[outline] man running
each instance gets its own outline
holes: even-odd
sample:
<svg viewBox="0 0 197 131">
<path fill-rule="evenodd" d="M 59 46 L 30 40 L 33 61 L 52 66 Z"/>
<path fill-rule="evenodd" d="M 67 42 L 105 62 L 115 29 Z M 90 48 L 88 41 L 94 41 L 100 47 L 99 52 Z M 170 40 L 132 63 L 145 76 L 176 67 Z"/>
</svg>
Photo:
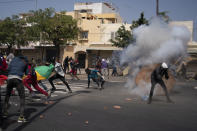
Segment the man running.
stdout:
<svg viewBox="0 0 197 131">
<path fill-rule="evenodd" d="M 72 93 L 72 91 L 68 84 L 65 80 L 65 74 L 61 65 L 58 59 L 56 59 L 55 64 L 55 72 L 56 72 L 53 76 L 48 79 L 52 87 L 51 91 L 54 92 L 56 89 L 53 83 L 53 80 L 58 79 L 60 79 L 67 87 L 69 91 L 69 93 Z"/>
</svg>

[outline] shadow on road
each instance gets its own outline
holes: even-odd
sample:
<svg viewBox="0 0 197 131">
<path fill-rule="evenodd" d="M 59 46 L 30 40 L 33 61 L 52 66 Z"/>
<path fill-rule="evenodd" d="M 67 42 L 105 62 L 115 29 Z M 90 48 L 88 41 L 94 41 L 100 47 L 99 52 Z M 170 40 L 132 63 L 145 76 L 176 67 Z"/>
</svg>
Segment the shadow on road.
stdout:
<svg viewBox="0 0 197 131">
<path fill-rule="evenodd" d="M 19 116 L 19 110 L 18 113 L 10 114 L 7 118 L 3 119 L 2 128 L 2 129 L 6 129 L 11 125 L 17 122 L 17 120 L 10 119 L 10 117 L 17 116 Z M 31 114 L 37 111 L 37 109 L 33 108 L 28 108 L 26 109 L 25 110 L 25 115 L 27 119 L 31 116 Z"/>
<path fill-rule="evenodd" d="M 34 108 L 28 108 L 25 113 L 27 113 L 26 116 L 28 119 L 29 117 L 28 121 L 17 127 L 12 131 L 19 131 L 23 129 L 27 126 L 35 119 L 41 115 L 45 112 L 53 107 L 61 101 L 70 97 L 83 93 L 89 93 L 92 91 L 87 91 L 83 90 L 81 91 L 77 91 L 73 93 L 68 95 L 55 100 L 54 99 L 54 103 L 50 105 L 49 105 L 44 109 L 36 114 L 30 118 L 29 118 L 30 116 L 32 113 L 38 111 Z M 4 125 L 6 125 L 2 128 L 4 129 L 7 129 L 9 126 L 10 125 L 17 122 L 15 121 L 17 120 L 15 120 L 8 119 L 4 121 L 3 124 Z M 42 104 L 36 105 L 39 103 L 34 103 L 30 104 L 30 103 L 27 105 L 34 106 L 43 106 Z"/>
</svg>

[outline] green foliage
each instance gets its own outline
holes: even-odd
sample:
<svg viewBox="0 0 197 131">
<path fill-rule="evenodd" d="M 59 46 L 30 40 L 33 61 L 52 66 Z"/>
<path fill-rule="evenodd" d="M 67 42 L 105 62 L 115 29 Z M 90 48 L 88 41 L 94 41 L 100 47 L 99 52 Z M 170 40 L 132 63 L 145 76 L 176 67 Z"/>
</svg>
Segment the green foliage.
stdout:
<svg viewBox="0 0 197 131">
<path fill-rule="evenodd" d="M 15 16 L 12 16 L 12 18 L 8 17 L 1 21 L 0 24 L 0 41 L 1 45 L 6 45 L 8 48 L 8 53 L 9 53 L 12 47 L 15 46 L 19 47 L 20 49 L 20 46 L 23 46 L 28 44 L 27 39 L 26 30 L 25 26 L 26 24 L 24 20 L 20 19 L 19 18 L 16 14 Z"/>
<path fill-rule="evenodd" d="M 45 41 L 49 42 L 46 44 L 52 43 L 56 48 L 59 56 L 60 51 L 59 50 L 59 46 L 65 44 L 66 44 L 70 41 L 77 39 L 79 30 L 77 26 L 77 21 L 72 18 L 71 16 L 65 15 L 65 12 L 55 13 L 54 9 L 52 8 L 46 8 L 45 10 L 31 11 L 29 12 L 33 15 L 30 15 L 27 19 L 27 21 L 33 25 L 28 28 L 28 33 L 31 38 L 31 40 L 36 41 L 40 40 L 40 39 L 44 41 L 44 43 L 43 43 L 44 45 Z"/>
<path fill-rule="evenodd" d="M 159 12 L 159 14 L 158 14 L 164 21 L 168 23 L 170 20 L 169 16 L 166 14 L 170 12 L 166 11 L 162 11 L 164 12 Z"/>
<path fill-rule="evenodd" d="M 110 41 L 112 42 L 113 46 L 119 47 L 123 48 L 128 46 L 131 42 L 132 40 L 132 36 L 130 31 L 128 29 L 127 31 L 124 25 L 122 25 L 118 30 L 116 33 L 116 35 L 115 40 L 111 39 Z"/>
<path fill-rule="evenodd" d="M 148 25 L 148 19 L 147 21 L 144 17 L 144 13 L 143 12 L 140 14 L 140 18 L 138 20 L 134 21 L 132 21 L 132 25 L 130 27 L 132 31 L 133 29 L 139 27 L 141 25 Z"/>
<path fill-rule="evenodd" d="M 144 25 L 148 25 L 148 19 L 147 21 L 144 17 L 144 13 L 142 12 L 139 19 L 135 21 L 133 21 L 131 26 L 130 27 L 131 31 L 127 30 L 125 28 L 123 25 L 120 27 L 116 33 L 116 35 L 115 40 L 111 39 L 110 41 L 112 42 L 113 46 L 124 48 L 126 47 L 134 41 L 134 40 L 133 36 L 131 32 L 134 29 L 140 26 L 141 25 L 146 24 Z"/>
</svg>

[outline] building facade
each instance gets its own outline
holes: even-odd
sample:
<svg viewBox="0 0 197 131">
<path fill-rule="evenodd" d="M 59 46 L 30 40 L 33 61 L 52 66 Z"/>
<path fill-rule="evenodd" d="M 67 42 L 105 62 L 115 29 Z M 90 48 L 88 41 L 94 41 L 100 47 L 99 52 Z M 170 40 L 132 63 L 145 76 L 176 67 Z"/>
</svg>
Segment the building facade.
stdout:
<svg viewBox="0 0 197 131">
<path fill-rule="evenodd" d="M 66 14 L 71 16 L 78 21 L 78 26 L 80 29 L 80 34 L 78 40 L 70 42 L 66 45 L 60 47 L 61 60 L 63 61 L 66 56 L 68 56 L 78 60 L 82 68 L 89 67 L 95 67 L 95 62 L 97 57 L 105 58 L 106 59 L 111 57 L 113 51 L 117 50 L 121 50 L 121 48 L 114 47 L 110 41 L 110 39 L 114 39 L 116 35 L 116 31 L 118 30 L 120 26 L 124 25 L 128 31 L 130 28 L 131 24 L 126 24 L 122 22 L 122 19 L 118 13 L 114 5 L 107 3 L 75 3 L 74 10 L 70 12 L 66 12 Z M 48 61 L 53 58 L 56 53 L 56 49 L 50 43 L 47 45 L 41 43 L 44 43 L 40 37 L 40 41 L 35 43 L 30 43 L 29 47 L 21 47 L 23 54 L 27 56 L 30 61 L 33 57 L 39 64 L 41 60 Z M 188 44 L 188 52 L 192 57 L 197 58 L 197 44 L 192 38 Z M 173 21 L 169 24 L 176 25 L 183 25 L 187 27 L 190 31 L 193 36 L 193 21 Z M 7 47 L 1 47 L 1 50 L 5 50 Z M 24 13 L 20 18 L 23 18 Z"/>
<path fill-rule="evenodd" d="M 114 47 L 110 41 L 111 38 L 112 40 L 115 36 L 115 33 L 122 24 L 123 26 L 122 20 L 120 16 L 116 11 L 115 7 L 107 3 L 76 3 L 74 6 L 74 11 L 70 12 L 67 12 L 66 15 L 69 15 L 78 20 L 78 26 L 81 30 L 78 40 L 70 44 L 65 47 L 64 52 L 63 59 L 67 56 L 69 56 L 79 60 L 79 63 L 81 63 L 81 67 L 85 68 L 86 67 L 93 67 L 95 66 L 96 58 L 99 57 L 107 59 L 107 58 L 111 57 L 113 51 L 116 50 L 121 50 L 120 48 Z M 126 27 L 129 31 L 129 24 L 125 24 Z"/>
</svg>

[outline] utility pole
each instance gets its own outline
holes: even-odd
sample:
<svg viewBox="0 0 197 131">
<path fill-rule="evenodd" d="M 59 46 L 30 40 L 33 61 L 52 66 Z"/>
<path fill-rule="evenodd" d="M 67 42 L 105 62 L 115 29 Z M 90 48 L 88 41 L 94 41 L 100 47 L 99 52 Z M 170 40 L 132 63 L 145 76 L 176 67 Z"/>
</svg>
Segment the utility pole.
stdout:
<svg viewBox="0 0 197 131">
<path fill-rule="evenodd" d="M 160 15 L 159 14 L 159 0 L 156 0 L 156 16 Z"/>
<path fill-rule="evenodd" d="M 35 8 L 37 11 L 37 0 L 35 0 Z"/>
</svg>

